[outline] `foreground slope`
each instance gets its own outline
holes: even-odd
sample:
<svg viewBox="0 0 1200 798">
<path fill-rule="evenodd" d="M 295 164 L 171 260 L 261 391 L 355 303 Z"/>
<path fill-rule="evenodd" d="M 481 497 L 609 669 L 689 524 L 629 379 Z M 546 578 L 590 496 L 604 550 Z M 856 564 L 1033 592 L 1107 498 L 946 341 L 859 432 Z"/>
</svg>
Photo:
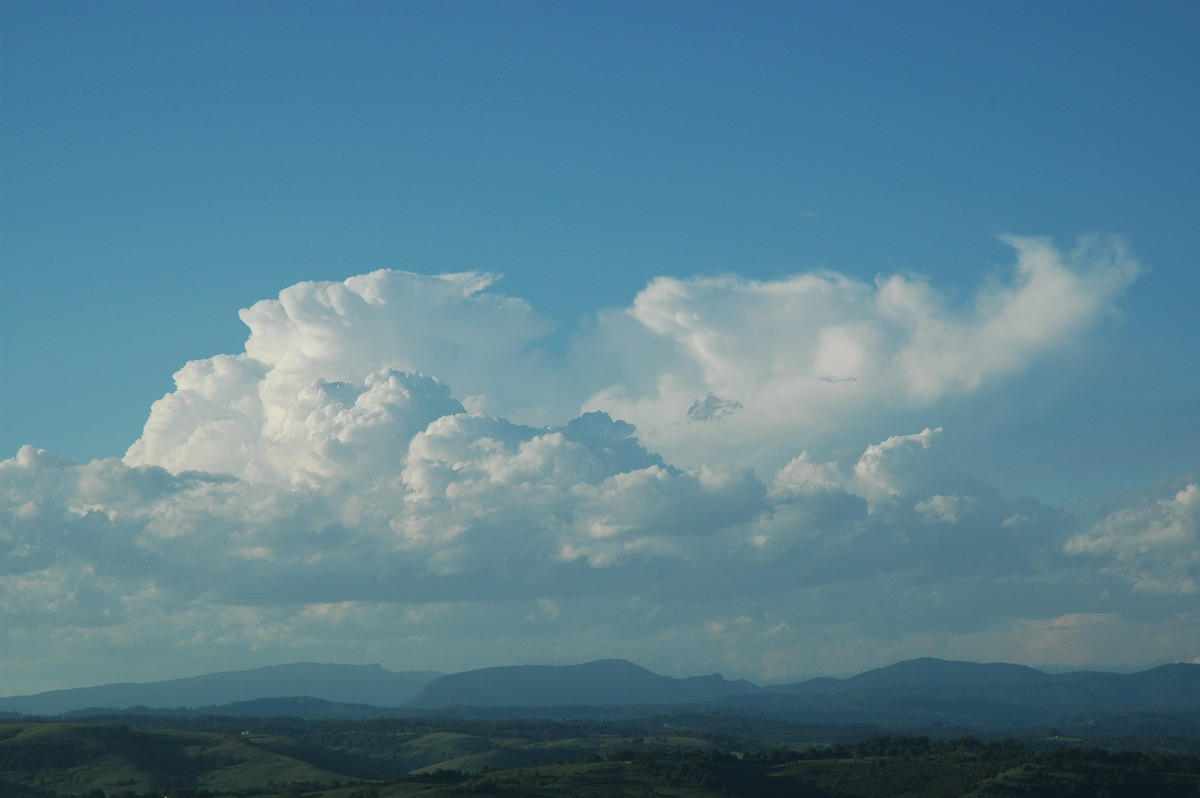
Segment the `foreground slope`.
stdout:
<svg viewBox="0 0 1200 798">
<path fill-rule="evenodd" d="M 847 742 L 802 743 L 794 736 L 835 730 L 765 724 L 751 735 L 706 732 L 717 716 L 660 718 L 641 725 L 449 722 L 437 731 L 428 721 L 369 721 L 360 723 L 273 721 L 274 731 L 224 733 L 150 730 L 62 723 L 0 724 L 0 794 L 6 798 L 82 798 L 102 789 L 107 796 L 206 798 L 416 798 L 493 795 L 533 798 L 660 796 L 667 798 L 780 798 L 804 795 L 849 798 L 962 798 L 966 796 L 1148 796 L 1171 798 L 1200 795 L 1200 759 L 1186 754 L 1073 747 L 1034 750 L 1007 738 L 988 742 L 967 736 L 932 741 L 926 736 L 878 736 Z M 399 770 L 396 756 L 437 763 L 385 776 L 384 769 Z"/>
<path fill-rule="evenodd" d="M 0 725 L 0 795 L 13 794 L 12 785 L 34 785 L 58 791 L 109 790 L 145 791 L 180 786 L 232 791 L 248 785 L 261 786 L 299 782 L 328 783 L 351 776 L 363 778 L 384 778 L 393 772 L 382 766 L 359 762 L 339 754 L 273 736 L 227 735 L 196 731 L 160 729 L 134 729 L 124 726 L 36 722 Z"/>
</svg>

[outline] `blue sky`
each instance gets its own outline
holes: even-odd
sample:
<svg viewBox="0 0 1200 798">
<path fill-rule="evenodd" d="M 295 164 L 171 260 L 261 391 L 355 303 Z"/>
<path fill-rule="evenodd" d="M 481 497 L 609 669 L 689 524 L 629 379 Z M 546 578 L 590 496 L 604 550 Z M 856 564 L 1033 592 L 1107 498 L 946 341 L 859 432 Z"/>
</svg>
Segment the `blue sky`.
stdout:
<svg viewBox="0 0 1200 798">
<path fill-rule="evenodd" d="M 26 635 L 55 635 L 9 682 L 44 689 L 93 679 L 72 663 L 99 656 L 121 669 L 144 638 L 177 641 L 143 676 L 319 657 L 329 629 L 303 626 L 314 612 L 359 614 L 362 636 L 343 641 L 347 659 L 432 669 L 624 655 L 673 674 L 720 670 L 755 679 L 853 671 L 912 654 L 1131 667 L 1167 659 L 1172 636 L 1195 632 L 1197 517 L 1187 489 L 1200 465 L 1200 179 L 1199 8 L 1193 3 L 614 3 L 10 2 L 1 7 L 0 292 L 0 457 L 11 458 L 1 542 L 11 547 L 6 613 Z M 359 445 L 346 427 L 296 432 L 281 421 L 349 407 L 331 391 L 310 407 L 318 381 L 341 382 L 392 407 L 427 398 L 387 435 L 393 455 L 354 454 L 344 472 L 400 480 L 417 495 L 414 440 L 466 409 L 506 429 L 477 436 L 528 454 L 537 436 L 519 429 L 561 428 L 590 410 L 633 424 L 631 459 L 595 460 L 608 438 L 562 439 L 592 452 L 569 513 L 591 532 L 512 555 L 513 580 L 550 556 L 588 578 L 546 572 L 541 595 L 505 583 L 458 605 L 453 588 L 508 532 L 408 504 L 355 527 L 364 558 L 404 523 L 461 530 L 426 541 L 390 566 L 429 589 L 362 598 L 334 587 L 270 600 L 167 591 L 162 562 L 185 551 L 230 580 L 321 582 L 275 536 L 305 490 L 328 497 L 342 475 L 314 463 Z M 795 587 L 769 563 L 820 561 L 786 527 L 841 563 L 870 535 L 917 536 L 921 521 L 967 529 L 982 507 L 1037 527 L 1019 568 L 985 577 L 1021 599 L 997 616 L 978 608 L 996 597 L 963 575 L 954 588 L 976 596 L 955 619 L 922 605 L 908 637 L 891 639 L 868 620 L 901 596 L 945 594 L 972 546 L 930 535 L 876 607 L 854 607 L 808 628 L 778 608 L 801 600 L 832 608 L 869 570 Z M 736 508 L 703 542 L 684 543 L 605 504 L 642 477 L 653 454 L 716 507 Z M 261 314 L 250 338 L 238 312 L 306 280 L 331 285 L 379 270 L 503 275 L 450 299 L 444 283 L 395 274 L 350 287 L 392 297 L 383 317 L 372 306 L 328 315 L 328 293 L 293 291 L 292 310 Z M 188 468 L 233 473 L 225 506 L 258 500 L 278 512 L 250 532 L 200 502 Z M 868 478 L 871 446 L 935 453 L 930 479 L 890 492 Z M 733 620 L 683 596 L 736 541 L 755 541 L 724 601 Z M 648 573 L 681 590 L 652 600 L 654 623 L 597 627 L 629 584 Z M 178 552 L 142 528 L 169 504 L 205 532 Z M 77 551 L 64 522 L 28 508 L 53 493 L 72 521 L 111 525 Z M 190 360 L 232 377 L 198 409 L 199 384 L 171 379 Z M 414 658 L 372 637 L 420 614 L 407 635 L 436 653 Z M 461 408 L 424 383 L 380 383 L 379 368 L 438 377 Z M 342 504 L 296 551 L 351 526 Z M 103 565 L 108 539 L 143 569 L 125 575 Z M 199 660 L 187 641 L 223 623 L 223 642 Z M 1063 265 L 1026 286 L 1019 270 L 1041 257 Z M 684 412 L 711 393 L 721 412 L 707 424 Z M 1170 555 L 1133 562 L 1152 530 Z M 1144 662 L 1120 659 L 1147 617 L 1159 623 L 1137 640 Z M 491 612 L 521 628 L 485 642 Z M 41 617 L 55 601 L 81 607 L 77 620 Z M 129 484 L 162 467 L 161 497 Z M 803 450 L 808 478 L 778 476 Z M 20 459 L 22 445 L 75 461 Z M 271 640 L 253 640 L 253 625 L 280 630 Z M 94 482 L 108 486 L 85 502 L 76 493 Z M 51 483 L 12 476 L 42 467 Z M 230 535 L 267 536 L 238 550 Z M 298 333 L 293 309 L 316 326 Z M 620 552 L 599 545 L 632 535 Z M 930 338 L 934 320 L 955 335 Z"/>
</svg>

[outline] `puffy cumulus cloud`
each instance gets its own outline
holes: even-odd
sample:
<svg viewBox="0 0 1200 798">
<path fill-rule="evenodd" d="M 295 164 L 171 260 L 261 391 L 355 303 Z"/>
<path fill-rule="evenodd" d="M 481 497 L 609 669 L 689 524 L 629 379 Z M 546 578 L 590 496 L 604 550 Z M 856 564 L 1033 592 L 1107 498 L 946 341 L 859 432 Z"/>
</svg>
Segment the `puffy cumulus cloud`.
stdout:
<svg viewBox="0 0 1200 798">
<path fill-rule="evenodd" d="M 507 562 L 518 561 L 512 579 L 530 583 L 542 569 L 535 563 L 583 561 L 598 568 L 639 558 L 689 558 L 705 538 L 762 510 L 763 486 L 745 469 L 723 467 L 681 471 L 638 445 L 631 426 L 591 412 L 561 428 L 534 429 L 487 417 L 463 414 L 441 418 L 413 439 L 399 487 L 406 491 L 403 507 L 390 523 L 409 546 L 435 549 L 437 570 L 454 573 L 470 561 L 495 573 Z"/>
<path fill-rule="evenodd" d="M 929 449 L 933 438 L 942 432 L 941 428 L 926 428 L 919 433 L 907 435 L 893 436 L 878 444 L 873 444 L 868 447 L 854 467 L 854 477 L 859 493 L 870 499 L 879 501 L 910 492 L 921 480 L 926 468 L 926 458 L 921 455 Z"/>
<path fill-rule="evenodd" d="M 450 397 L 449 389 L 431 378 L 392 371 L 381 371 L 368 375 L 361 385 L 350 382 L 326 382 L 323 378 L 296 391 L 283 412 L 265 426 L 257 447 L 247 446 L 257 455 L 249 465 L 248 476 L 284 476 L 316 485 L 333 481 L 376 476 L 396 471 L 412 438 L 434 420 L 464 411 L 461 405 Z"/>
<path fill-rule="evenodd" d="M 769 494 L 769 509 L 750 530 L 752 544 L 778 568 L 784 563 L 794 578 L 813 585 L 879 580 L 890 574 L 905 583 L 935 586 L 960 578 L 974 584 L 1012 585 L 1062 567 L 1064 559 L 1057 549 L 1074 523 L 1067 514 L 1028 498 L 1009 500 L 991 487 L 968 476 L 936 467 L 931 456 L 941 430 L 926 429 L 920 433 L 893 437 L 869 447 L 846 469 L 833 462 L 815 462 L 805 453 L 779 471 Z M 966 598 L 960 604 L 983 618 L 992 611 Z"/>
<path fill-rule="evenodd" d="M 704 538 L 754 518 L 765 508 L 763 487 L 747 470 L 728 467 L 707 467 L 679 475 L 658 467 L 612 477 L 597 486 L 581 487 L 577 493 L 580 510 L 569 539 L 563 542 L 559 555 L 566 560 L 585 558 L 592 566 L 607 566 L 635 554 L 650 553 L 690 559 L 708 559 L 710 546 Z"/>
<path fill-rule="evenodd" d="M 382 466 L 381 458 L 399 462 L 408 439 L 432 420 L 463 408 L 433 376 L 454 385 L 476 409 L 496 405 L 511 417 L 538 417 L 538 402 L 556 391 L 529 347 L 552 329 L 522 301 L 486 292 L 495 277 L 473 273 L 430 276 L 384 270 L 334 283 L 302 283 L 283 290 L 278 299 L 261 301 L 240 314 L 250 331 L 244 353 L 190 362 L 175 375 L 176 390 L 155 403 L 140 439 L 131 446 L 124 459 L 131 465 L 159 465 L 172 471 L 197 470 L 229 473 L 258 480 L 311 482 L 336 475 L 361 474 Z"/>
<path fill-rule="evenodd" d="M 766 282 L 733 277 L 658 278 L 638 294 L 630 308 L 605 310 L 579 330 L 565 356 L 540 345 L 552 327 L 525 302 L 493 292 L 494 276 L 474 273 L 429 276 L 383 270 L 337 282 L 300 283 L 241 312 L 249 331 L 244 352 L 189 363 L 175 375 L 176 389 L 155 403 L 141 437 L 124 457 L 130 464 L 229 473 L 254 480 L 311 484 L 340 475 L 365 475 L 403 460 L 405 443 L 431 421 L 466 409 L 521 424 L 558 425 L 584 411 L 600 411 L 637 426 L 642 443 L 676 465 L 693 466 L 722 462 L 757 468 L 764 478 L 806 449 L 814 452 L 845 445 L 865 428 L 884 429 L 915 408 L 931 409 L 945 398 L 974 392 L 1068 345 L 1104 317 L 1137 274 L 1137 265 L 1117 240 L 1090 239 L 1065 255 L 1043 239 L 1010 238 L 1018 257 L 1011 275 L 984 284 L 967 303 L 953 303 L 927 282 L 906 276 L 881 277 L 871 284 L 830 272 L 808 273 Z"/>
<path fill-rule="evenodd" d="M 326 454 L 359 464 L 380 446 L 389 453 L 364 480 L 358 467 L 332 478 L 314 468 L 304 472 L 312 479 L 281 484 L 192 471 L 174 474 L 162 468 L 104 460 L 82 465 L 27 447 L 0 467 L 5 571 L 14 577 L 12 592 L 29 596 L 33 579 L 53 586 L 86 564 L 89 590 L 111 590 L 111 603 L 148 586 L 179 601 L 262 603 L 358 600 L 437 600 L 467 596 L 482 598 L 576 587 L 577 561 L 591 568 L 663 557 L 692 557 L 690 545 L 760 511 L 764 490 L 748 471 L 726 467 L 682 472 L 638 445 L 631 426 L 600 414 L 587 414 L 559 428 L 532 428 L 484 415 L 459 412 L 434 417 L 407 441 L 406 435 L 367 435 L 363 442 L 343 436 L 348 453 Z M 339 408 L 359 408 L 372 389 L 343 388 L 361 401 L 339 403 Z M 403 374 L 381 375 L 375 385 L 406 384 Z M 124 576 L 138 584 L 118 586 Z"/>
<path fill-rule="evenodd" d="M 314 486 L 328 482 L 370 478 L 399 469 L 411 438 L 439 417 L 464 412 L 462 404 L 450 397 L 449 389 L 434 378 L 388 370 L 369 373 L 363 380 L 330 382 L 322 378 L 297 386 L 286 402 L 276 403 L 267 414 L 257 395 L 243 396 L 217 407 L 205 397 L 204 382 L 190 379 L 197 373 L 209 374 L 212 362 L 194 362 L 176 375 L 177 391 L 156 402 L 142 438 L 129 451 L 124 459 L 131 465 L 156 464 L 175 471 L 195 470 L 233 474 L 255 481 Z M 209 410 L 216 410 L 222 418 L 202 417 Z"/>
<path fill-rule="evenodd" d="M 1139 268 L 1118 240 L 1091 238 L 1066 255 L 1044 239 L 1011 237 L 1018 257 L 1012 275 L 983 285 L 966 305 L 956 305 L 925 281 L 907 276 L 879 277 L 873 285 L 833 273 L 810 273 L 767 282 L 734 277 L 658 278 L 638 295 L 631 309 L 601 315 L 591 337 L 580 345 L 599 378 L 608 380 L 585 404 L 633 422 L 647 443 L 677 464 L 708 462 L 717 457 L 774 470 L 804 446 L 837 439 L 850 426 L 906 409 L 932 407 L 946 397 L 972 393 L 1069 345 L 1108 314 L 1136 276 Z"/>
<path fill-rule="evenodd" d="M 1106 571 L 1128 581 L 1138 592 L 1190 595 L 1200 592 L 1200 483 L 1189 480 L 1181 487 L 1157 488 L 1138 498 L 1132 505 L 1112 512 L 1087 532 L 1072 537 L 1065 545 L 1065 552 L 1076 556 L 1094 558 L 1105 564 Z"/>
<path fill-rule="evenodd" d="M 1008 502 L 985 486 L 931 469 L 921 480 L 884 480 L 884 476 L 917 466 L 937 444 L 932 430 L 870 446 L 849 466 L 799 456 L 768 486 L 747 469 L 729 465 L 680 470 L 641 446 L 632 426 L 596 412 L 559 427 L 531 427 L 476 413 L 441 415 L 414 435 L 397 467 L 372 481 L 281 484 L 105 460 L 80 465 L 27 447 L 0 466 L 5 571 L 0 574 L 0 607 L 10 621 L 4 634 L 23 656 L 95 656 L 105 645 L 134 652 L 154 640 L 156 657 L 274 656 L 276 660 L 321 656 L 323 643 L 406 667 L 467 667 L 530 659 L 626 656 L 673 672 L 717 668 L 762 678 L 791 661 L 793 673 L 825 662 L 795 657 L 814 636 L 922 634 L 937 628 L 967 635 L 1037 605 L 1072 612 L 1069 600 L 1051 589 L 1066 521 L 1060 513 L 1030 500 Z"/>
<path fill-rule="evenodd" d="M 246 356 L 269 367 L 264 396 L 282 395 L 285 406 L 294 388 L 318 379 L 353 380 L 380 368 L 432 373 L 483 402 L 497 391 L 503 396 L 516 382 L 502 377 L 523 377 L 521 352 L 552 329 L 547 321 L 536 316 L 526 302 L 485 291 L 497 280 L 494 275 L 469 273 L 428 276 L 399 271 L 382 270 L 336 283 L 302 283 L 283 290 L 277 300 L 263 300 L 239 314 L 251 331 L 246 344 Z M 268 423 L 277 421 L 269 412 Z"/>
</svg>

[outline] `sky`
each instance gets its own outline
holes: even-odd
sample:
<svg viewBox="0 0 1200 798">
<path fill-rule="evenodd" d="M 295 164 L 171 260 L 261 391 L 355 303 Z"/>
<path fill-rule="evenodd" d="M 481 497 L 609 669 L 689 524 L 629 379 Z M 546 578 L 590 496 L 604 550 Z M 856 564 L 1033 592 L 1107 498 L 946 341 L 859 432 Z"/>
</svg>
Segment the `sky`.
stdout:
<svg viewBox="0 0 1200 798">
<path fill-rule="evenodd" d="M 627 2 L 13 2 L 0 5 L 0 691 L 13 694 L 118 681 L 146 681 L 295 661 L 366 663 L 450 672 L 502 664 L 566 664 L 619 656 L 672 676 L 719 673 L 762 683 L 849 674 L 918 656 L 1124 671 L 1200 657 L 1200 99 L 1200 6 L 1191 2 Z"/>
</svg>

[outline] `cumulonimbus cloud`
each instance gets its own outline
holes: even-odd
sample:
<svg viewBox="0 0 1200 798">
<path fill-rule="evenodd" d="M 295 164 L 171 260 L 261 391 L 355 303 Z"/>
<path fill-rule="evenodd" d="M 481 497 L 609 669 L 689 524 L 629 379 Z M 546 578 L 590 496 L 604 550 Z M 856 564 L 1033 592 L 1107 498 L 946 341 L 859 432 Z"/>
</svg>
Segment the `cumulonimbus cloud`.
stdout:
<svg viewBox="0 0 1200 798">
<path fill-rule="evenodd" d="M 1138 271 L 1118 242 L 1093 240 L 1065 256 L 1040 239 L 1015 239 L 1017 268 L 956 305 L 916 278 L 895 276 L 868 283 L 826 272 L 760 282 L 731 276 L 654 280 L 627 309 L 603 311 L 559 357 L 538 346 L 551 326 L 524 302 L 491 292 L 494 277 L 470 273 L 433 277 L 383 270 L 337 283 L 300 283 L 242 313 L 250 331 L 244 352 L 187 363 L 175 376 L 176 389 L 153 405 L 142 436 L 122 458 L 79 464 L 28 447 L 0 465 L 0 609 L 24 644 L 49 628 L 88 652 L 86 640 L 173 640 L 175 646 L 295 646 L 336 636 L 373 651 L 384 628 L 399 639 L 450 640 L 469 628 L 502 646 L 535 634 L 599 656 L 671 649 L 670 641 L 724 645 L 742 673 L 767 673 L 807 641 L 853 626 L 860 635 L 962 633 L 1082 612 L 1107 617 L 1054 583 L 1085 554 L 1122 558 L 1131 538 L 1120 518 L 1077 538 L 1069 516 L 1030 499 L 1008 500 L 987 486 L 938 466 L 938 440 L 954 431 L 921 425 L 860 442 L 861 428 L 887 422 L 894 408 L 936 410 L 941 399 L 977 392 L 1081 337 L 1113 308 Z M 873 611 L 903 605 L 912 611 L 877 630 L 866 619 Z M 1143 560 L 1141 579 L 1178 577 L 1161 562 Z"/>
<path fill-rule="evenodd" d="M 551 326 L 523 301 L 489 292 L 495 277 L 468 273 L 431 277 L 383 270 L 337 283 L 299 283 L 241 313 L 250 330 L 244 353 L 191 362 L 176 374 L 176 390 L 155 404 L 141 438 L 128 450 L 126 462 L 278 480 L 319 478 L 323 463 L 345 470 L 333 450 L 348 452 L 356 428 L 365 439 L 390 434 L 396 449 L 435 416 L 455 411 L 455 405 L 430 404 L 421 418 L 387 420 L 388 389 L 439 393 L 430 386 L 365 383 L 369 375 L 396 371 L 438 379 L 468 409 L 523 423 L 557 425 L 586 411 L 599 411 L 636 425 L 641 442 L 677 465 L 704 465 L 719 461 L 754 467 L 768 475 L 804 450 L 842 439 L 847 431 L 900 410 L 935 407 L 943 397 L 976 391 L 1069 345 L 1105 316 L 1137 275 L 1138 267 L 1117 239 L 1087 239 L 1065 256 L 1043 239 L 1009 238 L 1018 255 L 1014 271 L 981 287 L 969 303 L 954 305 L 923 280 L 897 275 L 866 283 L 833 273 L 811 273 L 767 282 L 727 277 L 653 280 L 626 310 L 606 310 L 576 338 L 570 356 L 558 358 L 536 346 Z"/>
<path fill-rule="evenodd" d="M 283 290 L 278 299 L 261 301 L 240 314 L 250 330 L 244 353 L 190 362 L 175 375 L 176 389 L 154 404 L 142 436 L 125 455 L 127 463 L 159 465 L 173 471 L 197 470 L 226 472 L 253 479 L 304 481 L 347 471 L 356 448 L 381 447 L 380 435 L 394 443 L 393 466 L 399 462 L 408 439 L 435 418 L 464 409 L 457 399 L 451 400 L 444 383 L 453 384 L 467 403 L 480 408 L 497 402 L 520 418 L 523 405 L 512 396 L 554 392 L 543 382 L 548 370 L 538 367 L 526 349 L 551 329 L 525 302 L 486 292 L 494 276 L 472 273 L 427 276 L 395 271 L 378 271 L 336 283 L 302 283 Z M 402 403 L 408 418 L 395 415 Z"/>
</svg>

